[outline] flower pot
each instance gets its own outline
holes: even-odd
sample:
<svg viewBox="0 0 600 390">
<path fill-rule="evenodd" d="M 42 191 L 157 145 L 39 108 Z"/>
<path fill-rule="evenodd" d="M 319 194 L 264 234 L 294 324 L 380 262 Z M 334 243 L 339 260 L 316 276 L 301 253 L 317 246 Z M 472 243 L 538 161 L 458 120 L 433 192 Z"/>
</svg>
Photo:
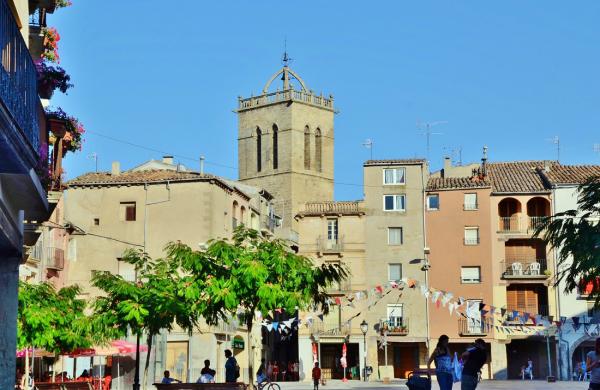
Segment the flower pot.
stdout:
<svg viewBox="0 0 600 390">
<path fill-rule="evenodd" d="M 61 138 L 65 136 L 66 132 L 66 121 L 58 119 L 49 119 L 48 122 L 49 129 L 57 138 Z"/>
<path fill-rule="evenodd" d="M 29 39 L 29 50 L 33 59 L 36 60 L 40 58 L 44 50 L 43 41 L 44 43 L 44 37 L 41 31 L 41 26 L 30 26 Z"/>
<path fill-rule="evenodd" d="M 40 98 L 45 99 L 49 99 L 53 96 L 54 88 L 53 84 L 51 82 L 45 81 L 41 80 L 43 81 L 38 81 L 38 94 Z"/>
</svg>

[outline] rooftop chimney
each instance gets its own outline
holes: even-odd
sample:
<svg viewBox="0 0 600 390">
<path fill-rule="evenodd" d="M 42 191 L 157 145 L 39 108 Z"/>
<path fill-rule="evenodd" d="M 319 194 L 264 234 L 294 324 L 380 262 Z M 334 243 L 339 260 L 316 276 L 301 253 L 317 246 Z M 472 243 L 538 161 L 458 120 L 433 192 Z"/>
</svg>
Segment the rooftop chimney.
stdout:
<svg viewBox="0 0 600 390">
<path fill-rule="evenodd" d="M 173 165 L 173 156 L 171 155 L 166 155 L 164 156 L 163 157 L 162 162 L 166 164 Z"/>
<path fill-rule="evenodd" d="M 203 175 L 204 173 L 204 162 L 205 158 L 202 154 L 200 157 L 200 174 Z"/>
<path fill-rule="evenodd" d="M 481 173 L 484 179 L 487 175 L 487 166 L 488 152 L 488 148 L 489 147 L 485 146 L 483 148 L 483 154 L 481 168 Z"/>
<path fill-rule="evenodd" d="M 120 162 L 116 161 L 115 161 L 113 162 L 112 163 L 112 167 L 111 172 L 113 176 L 121 175 L 119 174 L 121 173 L 120 166 Z"/>
</svg>

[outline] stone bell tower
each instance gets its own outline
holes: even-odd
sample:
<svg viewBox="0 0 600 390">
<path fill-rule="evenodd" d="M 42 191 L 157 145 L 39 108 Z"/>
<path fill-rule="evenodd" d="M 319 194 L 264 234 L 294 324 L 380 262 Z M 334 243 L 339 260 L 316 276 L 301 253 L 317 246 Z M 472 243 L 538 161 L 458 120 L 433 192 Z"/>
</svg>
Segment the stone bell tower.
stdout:
<svg viewBox="0 0 600 390">
<path fill-rule="evenodd" d="M 283 229 L 293 229 L 296 223 L 294 217 L 307 201 L 333 201 L 334 113 L 334 97 L 314 94 L 297 74 L 289 68 L 287 55 L 284 55 L 284 66 L 270 77 L 259 96 L 251 96 L 247 98 L 238 97 L 238 155 L 239 181 L 265 189 L 275 196 L 274 205 L 276 214 L 283 219 Z M 283 87 L 271 88 L 274 81 L 280 78 Z"/>
</svg>

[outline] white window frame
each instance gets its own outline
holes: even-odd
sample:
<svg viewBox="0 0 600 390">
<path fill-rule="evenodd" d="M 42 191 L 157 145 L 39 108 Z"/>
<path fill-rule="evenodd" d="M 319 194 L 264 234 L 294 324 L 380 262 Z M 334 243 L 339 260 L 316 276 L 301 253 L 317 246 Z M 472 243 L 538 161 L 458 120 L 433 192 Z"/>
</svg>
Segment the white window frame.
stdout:
<svg viewBox="0 0 600 390">
<path fill-rule="evenodd" d="M 403 233 L 403 227 L 388 227 L 387 231 L 388 237 L 388 245 L 396 246 L 403 245 L 404 238 Z M 398 229 L 400 232 L 400 242 L 398 243 L 392 243 L 390 239 L 390 234 L 393 229 Z"/>
<path fill-rule="evenodd" d="M 388 266 L 388 281 L 391 281 L 398 282 L 402 277 L 403 268 L 401 263 L 389 263 Z M 398 266 L 399 268 L 399 278 L 397 279 L 393 279 L 391 274 L 392 266 Z"/>
<path fill-rule="evenodd" d="M 327 241 L 330 242 L 338 242 L 339 236 L 339 220 L 336 218 L 331 218 L 327 219 Z"/>
<path fill-rule="evenodd" d="M 427 194 L 426 197 L 426 206 L 428 211 L 436 211 L 440 209 L 440 198 L 439 194 L 435 193 L 436 194 Z M 432 208 L 430 205 L 429 199 L 432 197 L 437 197 L 438 203 L 438 204 L 437 208 Z"/>
<path fill-rule="evenodd" d="M 464 200 L 463 204 L 464 206 L 464 210 L 469 211 L 479 210 L 478 209 L 478 194 L 476 193 L 464 193 Z M 475 197 L 475 203 L 467 203 L 467 196 L 469 195 L 474 195 Z"/>
<path fill-rule="evenodd" d="M 388 304 L 386 308 L 386 321 L 388 321 L 388 325 L 393 326 L 399 326 L 403 325 L 403 304 Z M 400 319 L 400 321 L 392 320 L 392 318 L 396 319 Z"/>
<path fill-rule="evenodd" d="M 479 227 L 477 226 L 467 226 L 465 227 L 464 228 L 464 245 L 471 246 L 475 246 L 480 244 L 480 234 Z M 477 238 L 475 242 L 471 239 L 467 239 L 466 231 L 476 231 L 477 233 Z"/>
<path fill-rule="evenodd" d="M 464 284 L 479 284 L 482 282 L 481 277 L 481 267 L 479 266 L 461 266 L 461 283 Z M 463 276 L 463 270 L 465 270 L 466 269 L 476 269 L 478 272 L 478 280 L 465 278 Z"/>
<path fill-rule="evenodd" d="M 383 195 L 383 211 L 390 212 L 405 212 L 406 210 L 406 195 L 404 194 L 387 194 Z M 389 197 L 387 196 L 392 196 L 394 200 L 394 208 L 392 209 L 386 209 L 386 197 Z M 400 197 L 404 199 L 403 204 L 404 202 L 404 208 L 398 208 L 398 200 Z"/>
<path fill-rule="evenodd" d="M 383 178 L 383 185 L 405 185 L 406 183 L 406 168 L 404 167 L 397 167 L 395 168 L 385 168 L 382 170 Z M 386 182 L 386 171 L 393 171 L 393 182 L 389 183 Z M 400 182 L 397 182 L 399 177 L 402 177 L 404 179 Z M 402 171 L 404 173 L 400 176 L 398 175 L 398 171 Z"/>
</svg>

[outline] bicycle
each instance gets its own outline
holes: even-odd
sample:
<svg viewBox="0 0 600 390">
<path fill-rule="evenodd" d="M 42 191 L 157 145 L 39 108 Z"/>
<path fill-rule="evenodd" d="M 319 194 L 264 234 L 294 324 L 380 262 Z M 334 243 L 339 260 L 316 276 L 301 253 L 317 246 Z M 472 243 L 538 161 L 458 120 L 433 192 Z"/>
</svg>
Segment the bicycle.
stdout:
<svg viewBox="0 0 600 390">
<path fill-rule="evenodd" d="M 259 383 L 257 381 L 257 390 L 281 390 L 280 385 L 267 379 Z"/>
</svg>

